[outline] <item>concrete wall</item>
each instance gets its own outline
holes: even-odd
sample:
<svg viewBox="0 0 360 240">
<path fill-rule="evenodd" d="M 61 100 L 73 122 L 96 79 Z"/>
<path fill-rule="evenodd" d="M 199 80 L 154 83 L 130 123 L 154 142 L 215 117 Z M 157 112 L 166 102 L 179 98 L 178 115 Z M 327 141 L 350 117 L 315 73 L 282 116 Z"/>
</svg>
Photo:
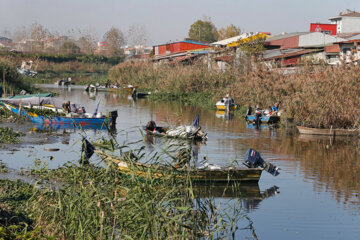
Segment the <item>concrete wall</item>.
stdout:
<svg viewBox="0 0 360 240">
<path fill-rule="evenodd" d="M 311 33 L 302 35 L 299 36 L 299 47 L 319 46 L 321 46 L 333 43 L 336 42 L 345 41 L 347 40 L 342 38 L 331 36 L 327 34 L 316 32 Z"/>
<path fill-rule="evenodd" d="M 343 17 L 342 21 L 341 32 L 341 33 L 345 33 L 360 32 L 360 17 Z"/>
</svg>

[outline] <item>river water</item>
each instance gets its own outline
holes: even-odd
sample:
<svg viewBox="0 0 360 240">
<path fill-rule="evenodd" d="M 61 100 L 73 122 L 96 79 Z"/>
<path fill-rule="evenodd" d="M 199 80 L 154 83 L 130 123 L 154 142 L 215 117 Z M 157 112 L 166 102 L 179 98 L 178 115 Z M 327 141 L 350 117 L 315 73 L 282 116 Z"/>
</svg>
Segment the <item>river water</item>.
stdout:
<svg viewBox="0 0 360 240">
<path fill-rule="evenodd" d="M 143 137 L 141 129 L 148 121 L 153 120 L 159 125 L 191 124 L 198 112 L 200 116 L 200 124 L 203 130 L 208 133 L 208 142 L 201 144 L 193 144 L 180 142 L 176 144 L 190 145 L 198 164 L 209 163 L 217 165 L 230 165 L 242 160 L 248 148 L 253 148 L 260 152 L 264 159 L 280 167 L 280 175 L 275 177 L 264 171 L 258 185 L 241 187 L 239 199 L 232 192 L 224 194 L 220 188 L 209 194 L 220 202 L 232 205 L 242 209 L 249 218 L 249 223 L 239 219 L 236 239 L 252 238 L 256 235 L 260 239 L 360 239 L 360 162 L 358 138 L 333 139 L 299 135 L 293 128 L 271 128 L 264 126 L 258 129 L 246 124 L 240 116 L 225 116 L 215 111 L 183 106 L 175 102 L 165 103 L 153 103 L 141 98 L 135 102 L 124 93 L 105 93 L 89 94 L 83 91 L 83 87 L 60 88 L 53 85 L 41 85 L 42 88 L 59 93 L 59 98 L 85 106 L 88 112 L 94 112 L 99 102 L 99 111 L 104 113 L 113 110 L 118 110 L 116 141 L 137 148 L 145 145 L 145 152 L 149 157 L 174 143 L 165 139 Z M 36 158 L 51 168 L 55 168 L 67 162 L 76 162 L 80 157 L 80 141 L 83 135 L 93 141 L 102 138 L 108 138 L 108 132 L 103 130 L 60 129 L 50 134 L 41 132 L 30 131 L 34 126 L 29 123 L 9 124 L 15 129 L 24 130 L 28 132 L 21 145 L 3 146 L 0 152 L 0 160 L 15 172 L 3 177 L 16 178 L 16 171 L 32 167 Z M 200 189 L 200 196 L 208 197 L 209 193 Z M 44 148 L 59 148 L 56 152 L 45 151 Z M 97 162 L 100 158 L 93 156 L 92 161 Z M 252 228 L 247 229 L 250 221 Z"/>
</svg>

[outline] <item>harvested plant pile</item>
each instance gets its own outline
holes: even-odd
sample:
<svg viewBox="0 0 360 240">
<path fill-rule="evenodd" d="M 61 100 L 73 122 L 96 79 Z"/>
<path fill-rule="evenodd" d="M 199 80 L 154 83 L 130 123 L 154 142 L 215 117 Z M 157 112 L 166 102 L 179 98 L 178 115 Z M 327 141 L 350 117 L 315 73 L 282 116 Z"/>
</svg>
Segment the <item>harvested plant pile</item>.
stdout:
<svg viewBox="0 0 360 240">
<path fill-rule="evenodd" d="M 25 134 L 18 132 L 14 132 L 12 128 L 8 127 L 4 127 L 6 128 L 0 128 L 0 143 L 18 143 L 20 142 L 18 138 L 18 137 L 22 136 L 26 135 Z"/>
</svg>

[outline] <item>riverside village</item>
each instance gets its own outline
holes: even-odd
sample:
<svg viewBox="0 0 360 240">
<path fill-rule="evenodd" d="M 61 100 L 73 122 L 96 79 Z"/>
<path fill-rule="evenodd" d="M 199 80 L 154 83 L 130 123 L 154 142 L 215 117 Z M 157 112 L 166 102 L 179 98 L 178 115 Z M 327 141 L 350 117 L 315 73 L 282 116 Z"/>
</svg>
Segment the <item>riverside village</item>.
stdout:
<svg viewBox="0 0 360 240">
<path fill-rule="evenodd" d="M 41 0 L 43 6 L 36 4 L 36 17 L 14 19 L 4 9 L 12 9 L 21 16 L 25 4 L 19 9 L 17 3 L 2 3 L 0 31 L 0 239 L 360 239 L 360 12 L 336 4 L 337 9 L 322 8 L 321 16 L 328 15 L 320 23 L 314 11 L 292 10 L 269 19 L 256 13 L 248 22 L 257 22 L 255 15 L 261 20 L 254 32 L 244 30 L 230 6 L 227 15 L 233 22 L 222 27 L 214 21 L 221 18 L 224 11 L 216 10 L 217 3 L 203 8 L 211 17 L 197 17 L 189 22 L 187 11 L 181 12 L 189 3 L 171 3 L 180 10 L 170 18 L 158 1 L 146 11 L 132 12 L 135 3 L 122 3 L 129 7 L 126 19 L 111 11 L 119 3 L 89 3 L 62 10 L 69 13 L 69 19 L 52 19 L 44 22 L 42 9 L 59 17 L 52 7 Z M 141 20 L 141 14 L 154 20 L 138 24 L 107 22 L 110 17 L 115 21 L 132 23 L 131 17 Z M 76 26 L 75 22 L 86 22 L 99 29 L 107 28 L 100 38 L 99 31 Z M 165 28 L 172 23 L 181 32 L 186 29 L 179 38 Z M 97 25 L 85 9 L 98 10 Z M 74 21 L 74 29 L 64 30 L 70 20 Z M 291 28 L 273 28 L 272 24 L 285 26 L 287 21 Z M 304 15 L 300 24 L 298 14 Z M 79 16 L 71 16 L 75 9 Z"/>
</svg>

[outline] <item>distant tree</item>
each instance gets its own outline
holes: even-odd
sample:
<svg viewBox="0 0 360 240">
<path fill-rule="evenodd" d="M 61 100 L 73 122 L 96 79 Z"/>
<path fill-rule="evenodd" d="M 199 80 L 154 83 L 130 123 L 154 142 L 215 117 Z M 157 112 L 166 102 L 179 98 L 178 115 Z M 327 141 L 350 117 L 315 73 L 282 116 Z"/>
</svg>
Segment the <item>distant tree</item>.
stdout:
<svg viewBox="0 0 360 240">
<path fill-rule="evenodd" d="M 108 46 L 108 51 L 107 55 L 113 56 L 118 55 L 122 55 L 123 53 L 122 49 L 121 48 L 125 43 L 124 36 L 122 32 L 118 29 L 113 27 L 111 29 L 106 32 L 103 38 L 103 40 L 107 42 Z"/>
<path fill-rule="evenodd" d="M 218 30 L 218 39 L 221 40 L 233 37 L 240 35 L 241 31 L 239 27 L 237 27 L 232 24 L 230 25 L 222 28 Z"/>
<path fill-rule="evenodd" d="M 33 51 L 44 51 L 45 47 L 45 41 L 48 37 L 49 38 L 54 36 L 50 33 L 50 31 L 40 24 L 36 22 L 34 22 L 30 27 L 30 38 L 36 41 L 38 41 L 34 43 L 34 46 L 32 48 Z"/>
<path fill-rule="evenodd" d="M 127 33 L 127 43 L 133 46 L 138 45 L 145 45 L 147 41 L 148 38 L 146 26 L 142 24 L 134 24 L 132 25 L 131 25 Z"/>
<path fill-rule="evenodd" d="M 190 27 L 189 32 L 188 34 L 190 39 L 197 40 L 197 41 L 209 43 L 217 41 L 218 37 L 217 31 L 216 28 L 210 19 L 206 18 L 203 20 L 198 20 L 193 23 Z"/>
<path fill-rule="evenodd" d="M 4 31 L 3 29 L 0 35 L 0 36 L 9 38 L 10 39 L 13 37 L 9 29 L 4 29 Z"/>
<path fill-rule="evenodd" d="M 13 37 L 15 41 L 20 41 L 26 39 L 28 36 L 27 28 L 25 26 L 21 26 L 16 28 L 13 34 Z"/>
<path fill-rule="evenodd" d="M 59 50 L 60 53 L 72 54 L 76 54 L 80 52 L 80 47 L 78 47 L 74 42 L 68 41 L 70 42 L 66 42 L 62 44 Z"/>
<path fill-rule="evenodd" d="M 89 54 L 93 53 L 96 47 L 96 45 L 95 41 L 91 35 L 86 35 L 81 37 L 80 37 L 78 41 L 81 49 L 83 53 Z"/>
</svg>

